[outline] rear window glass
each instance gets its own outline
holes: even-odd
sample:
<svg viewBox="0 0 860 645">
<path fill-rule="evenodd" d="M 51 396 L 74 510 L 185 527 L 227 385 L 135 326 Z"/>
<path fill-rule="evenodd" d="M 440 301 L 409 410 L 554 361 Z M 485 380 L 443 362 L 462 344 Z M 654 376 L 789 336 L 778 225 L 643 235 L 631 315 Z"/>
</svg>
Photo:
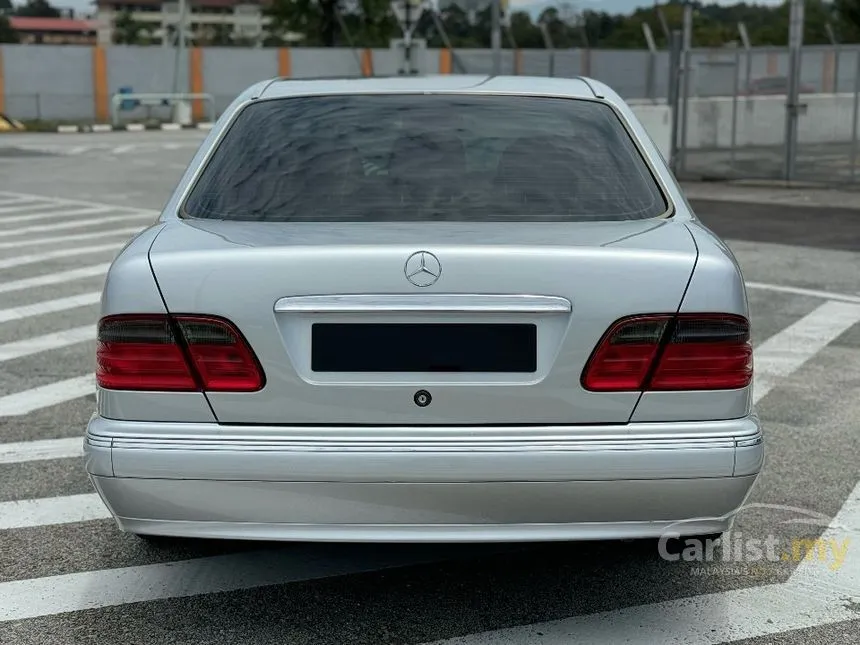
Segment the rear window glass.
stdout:
<svg viewBox="0 0 860 645">
<path fill-rule="evenodd" d="M 642 219 L 662 215 L 668 208 L 659 188 L 620 121 L 606 104 L 581 100 L 509 96 L 385 94 L 324 96 L 277 99 L 251 104 L 243 110 L 223 138 L 183 206 L 185 217 L 274 222 L 298 221 L 579 221 Z"/>
</svg>

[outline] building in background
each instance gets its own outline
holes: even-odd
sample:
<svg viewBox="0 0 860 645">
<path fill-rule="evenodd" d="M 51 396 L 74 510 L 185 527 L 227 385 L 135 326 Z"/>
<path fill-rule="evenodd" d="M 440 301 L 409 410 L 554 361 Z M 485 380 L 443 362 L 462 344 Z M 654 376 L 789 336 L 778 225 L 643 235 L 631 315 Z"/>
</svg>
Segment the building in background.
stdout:
<svg viewBox="0 0 860 645">
<path fill-rule="evenodd" d="M 98 27 L 96 21 L 62 17 L 58 18 L 14 16 L 9 16 L 8 20 L 11 28 L 18 33 L 20 44 L 85 45 L 96 45 Z"/>
<path fill-rule="evenodd" d="M 206 42 L 230 39 L 247 44 L 262 44 L 267 19 L 262 12 L 261 2 L 257 0 L 188 0 L 186 21 L 189 26 L 185 36 L 192 42 L 201 41 Z M 159 42 L 165 45 L 173 43 L 179 20 L 179 3 L 156 0 L 97 0 L 98 42 L 105 45 L 115 42 L 116 19 L 120 17 L 142 25 L 146 28 L 150 42 Z"/>
</svg>

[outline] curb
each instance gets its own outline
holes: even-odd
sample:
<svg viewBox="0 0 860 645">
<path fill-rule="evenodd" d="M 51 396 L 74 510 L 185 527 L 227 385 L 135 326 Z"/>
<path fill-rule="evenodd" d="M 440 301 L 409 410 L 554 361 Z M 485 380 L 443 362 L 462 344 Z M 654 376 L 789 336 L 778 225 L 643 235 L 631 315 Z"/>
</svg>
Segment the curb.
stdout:
<svg viewBox="0 0 860 645">
<path fill-rule="evenodd" d="M 117 126 L 104 124 L 82 125 L 63 125 L 57 126 L 56 132 L 61 133 L 84 133 L 113 132 L 122 131 L 129 132 L 152 131 L 204 130 L 209 130 L 213 127 L 213 123 L 209 122 L 204 122 L 190 125 L 171 123 L 167 123 L 152 125 L 135 123 Z"/>
</svg>

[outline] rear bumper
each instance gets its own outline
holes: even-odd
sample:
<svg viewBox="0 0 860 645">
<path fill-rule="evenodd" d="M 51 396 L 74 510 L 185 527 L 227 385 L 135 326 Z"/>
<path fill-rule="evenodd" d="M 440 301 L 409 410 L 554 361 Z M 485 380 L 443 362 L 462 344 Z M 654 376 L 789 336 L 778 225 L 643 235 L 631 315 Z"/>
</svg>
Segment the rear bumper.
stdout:
<svg viewBox="0 0 860 645">
<path fill-rule="evenodd" d="M 363 541 L 460 541 L 598 539 L 658 536 L 671 527 L 684 535 L 725 531 L 756 480 L 763 461 L 762 435 L 756 416 L 729 421 L 608 426 L 360 428 L 338 427 L 233 427 L 210 424 L 127 422 L 93 417 L 86 437 L 87 471 L 122 529 L 140 533 L 229 538 Z"/>
</svg>

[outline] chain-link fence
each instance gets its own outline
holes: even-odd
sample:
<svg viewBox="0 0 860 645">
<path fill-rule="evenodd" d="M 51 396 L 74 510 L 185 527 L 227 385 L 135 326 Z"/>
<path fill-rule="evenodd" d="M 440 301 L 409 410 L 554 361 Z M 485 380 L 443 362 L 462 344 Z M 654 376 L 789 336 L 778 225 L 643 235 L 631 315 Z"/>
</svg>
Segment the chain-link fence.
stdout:
<svg viewBox="0 0 860 645">
<path fill-rule="evenodd" d="M 684 47 L 684 33 L 676 33 L 669 69 L 670 84 L 669 99 L 676 116 L 674 144 L 671 159 L 676 175 L 682 178 L 738 179 L 762 179 L 835 184 L 857 182 L 860 178 L 860 142 L 858 138 L 858 109 L 860 105 L 860 45 L 802 47 L 800 36 L 803 25 L 802 3 L 793 1 L 794 20 L 788 47 L 761 49 L 742 47 L 705 50 Z"/>
</svg>

